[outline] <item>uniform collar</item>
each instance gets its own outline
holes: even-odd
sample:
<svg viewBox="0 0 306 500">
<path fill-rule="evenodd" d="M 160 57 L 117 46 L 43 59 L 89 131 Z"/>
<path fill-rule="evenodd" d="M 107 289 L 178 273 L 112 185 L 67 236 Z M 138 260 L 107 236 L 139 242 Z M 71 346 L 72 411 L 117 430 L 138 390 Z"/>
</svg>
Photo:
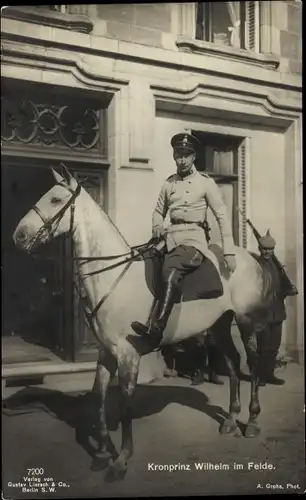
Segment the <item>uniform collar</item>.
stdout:
<svg viewBox="0 0 306 500">
<path fill-rule="evenodd" d="M 180 180 L 188 180 L 195 176 L 198 173 L 196 167 L 193 165 L 189 175 L 188 175 L 184 177 L 181 177 L 177 172 L 177 179 Z"/>
</svg>

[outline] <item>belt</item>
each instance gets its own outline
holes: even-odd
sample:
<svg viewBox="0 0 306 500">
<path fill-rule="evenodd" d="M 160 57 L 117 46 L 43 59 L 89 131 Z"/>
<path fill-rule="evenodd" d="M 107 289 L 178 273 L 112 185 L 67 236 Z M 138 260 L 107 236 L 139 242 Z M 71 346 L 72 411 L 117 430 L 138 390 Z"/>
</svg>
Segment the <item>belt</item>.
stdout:
<svg viewBox="0 0 306 500">
<path fill-rule="evenodd" d="M 202 228 L 203 228 L 203 224 L 202 222 L 194 221 L 187 221 L 180 219 L 174 219 L 170 221 L 172 225 L 187 224 L 195 224 Z"/>
</svg>

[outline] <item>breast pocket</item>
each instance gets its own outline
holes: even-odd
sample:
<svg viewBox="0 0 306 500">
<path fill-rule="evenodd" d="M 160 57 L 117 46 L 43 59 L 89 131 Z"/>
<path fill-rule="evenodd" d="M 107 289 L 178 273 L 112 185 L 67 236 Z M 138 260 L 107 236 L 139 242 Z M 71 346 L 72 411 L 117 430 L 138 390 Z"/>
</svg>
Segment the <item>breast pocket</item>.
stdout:
<svg viewBox="0 0 306 500">
<path fill-rule="evenodd" d="M 169 193 L 169 200 L 170 204 L 172 204 L 178 201 L 182 198 L 182 194 L 180 189 L 175 185 L 173 185 L 170 190 Z"/>
</svg>

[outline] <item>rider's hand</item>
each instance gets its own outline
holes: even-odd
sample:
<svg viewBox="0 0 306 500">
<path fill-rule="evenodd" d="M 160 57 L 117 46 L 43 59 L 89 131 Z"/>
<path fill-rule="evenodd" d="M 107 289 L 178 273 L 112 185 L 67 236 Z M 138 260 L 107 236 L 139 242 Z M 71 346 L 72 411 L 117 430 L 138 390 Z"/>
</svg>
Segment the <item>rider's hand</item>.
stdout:
<svg viewBox="0 0 306 500">
<path fill-rule="evenodd" d="M 231 272 L 234 272 L 236 268 L 236 259 L 235 255 L 225 255 L 225 259 L 227 266 Z"/>
<path fill-rule="evenodd" d="M 153 238 L 155 238 L 159 240 L 164 237 L 165 233 L 165 230 L 163 226 L 156 226 L 153 230 L 152 234 Z"/>
</svg>

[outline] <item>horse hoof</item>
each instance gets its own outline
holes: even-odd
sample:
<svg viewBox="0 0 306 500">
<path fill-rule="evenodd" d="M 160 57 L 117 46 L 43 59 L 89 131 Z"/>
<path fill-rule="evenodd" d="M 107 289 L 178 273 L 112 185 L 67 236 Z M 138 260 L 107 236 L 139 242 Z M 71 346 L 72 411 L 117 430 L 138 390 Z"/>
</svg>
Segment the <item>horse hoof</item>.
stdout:
<svg viewBox="0 0 306 500">
<path fill-rule="evenodd" d="M 109 483 L 124 479 L 127 471 L 127 467 L 123 468 L 117 468 L 115 464 L 111 464 L 113 465 L 110 465 L 105 475 L 104 481 Z"/>
<path fill-rule="evenodd" d="M 236 429 L 234 433 L 234 437 L 237 438 L 238 438 L 242 437 L 242 433 L 238 425 L 237 425 Z"/>
<path fill-rule="evenodd" d="M 219 430 L 220 434 L 224 435 L 225 434 L 234 434 L 236 435 L 239 430 L 239 429 L 236 423 L 231 420 L 225 420 L 222 425 L 221 425 Z"/>
<path fill-rule="evenodd" d="M 251 438 L 256 437 L 260 434 L 260 428 L 257 423 L 248 423 L 246 427 L 245 433 L 245 437 L 247 438 Z"/>
<path fill-rule="evenodd" d="M 91 471 L 100 471 L 105 469 L 109 466 L 109 462 L 111 458 L 111 455 L 109 454 L 102 456 L 101 457 L 97 456 L 94 457 L 91 465 L 90 468 Z"/>
</svg>

